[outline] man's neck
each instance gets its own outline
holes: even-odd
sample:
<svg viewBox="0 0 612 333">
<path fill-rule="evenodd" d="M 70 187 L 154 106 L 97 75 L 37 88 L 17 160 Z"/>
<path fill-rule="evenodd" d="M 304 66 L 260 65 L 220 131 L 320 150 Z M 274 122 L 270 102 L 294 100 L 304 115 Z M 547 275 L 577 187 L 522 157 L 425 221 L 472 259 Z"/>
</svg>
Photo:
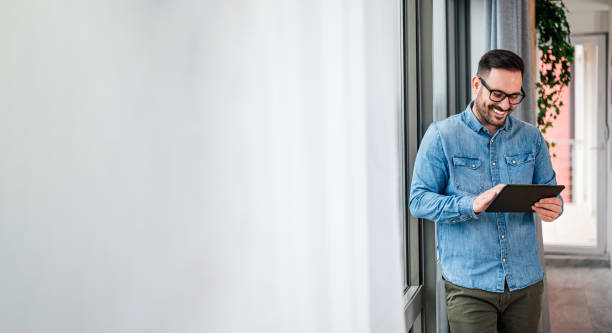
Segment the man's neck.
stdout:
<svg viewBox="0 0 612 333">
<path fill-rule="evenodd" d="M 491 136 L 494 136 L 497 131 L 499 128 L 486 122 L 484 119 L 482 119 L 477 111 L 475 111 L 476 106 L 477 105 L 473 104 L 472 105 L 471 111 L 478 121 L 487 129 Z"/>
</svg>

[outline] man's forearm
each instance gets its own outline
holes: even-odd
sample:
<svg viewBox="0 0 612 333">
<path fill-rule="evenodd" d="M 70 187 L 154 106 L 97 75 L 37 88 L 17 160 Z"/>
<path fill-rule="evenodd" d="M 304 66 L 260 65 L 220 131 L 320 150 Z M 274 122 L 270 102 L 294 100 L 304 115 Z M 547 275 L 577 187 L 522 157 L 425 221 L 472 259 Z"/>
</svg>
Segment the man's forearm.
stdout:
<svg viewBox="0 0 612 333">
<path fill-rule="evenodd" d="M 411 192 L 411 197 L 409 203 L 410 211 L 415 217 L 424 218 L 435 222 L 446 223 L 454 223 L 466 221 L 477 217 L 472 208 L 472 204 L 475 196 L 449 196 L 440 194 L 422 189 L 418 189 Z"/>
</svg>

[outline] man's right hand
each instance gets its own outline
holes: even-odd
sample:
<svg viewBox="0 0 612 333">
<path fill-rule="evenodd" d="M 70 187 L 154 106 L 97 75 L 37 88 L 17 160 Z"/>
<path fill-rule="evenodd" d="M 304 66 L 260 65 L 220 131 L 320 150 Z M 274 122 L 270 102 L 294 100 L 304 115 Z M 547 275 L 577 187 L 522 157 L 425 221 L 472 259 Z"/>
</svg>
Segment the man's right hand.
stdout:
<svg viewBox="0 0 612 333">
<path fill-rule="evenodd" d="M 498 185 L 482 193 L 474 199 L 473 204 L 473 211 L 477 214 L 481 212 L 486 209 L 493 200 L 499 193 L 503 188 L 506 184 L 498 184 Z"/>
</svg>

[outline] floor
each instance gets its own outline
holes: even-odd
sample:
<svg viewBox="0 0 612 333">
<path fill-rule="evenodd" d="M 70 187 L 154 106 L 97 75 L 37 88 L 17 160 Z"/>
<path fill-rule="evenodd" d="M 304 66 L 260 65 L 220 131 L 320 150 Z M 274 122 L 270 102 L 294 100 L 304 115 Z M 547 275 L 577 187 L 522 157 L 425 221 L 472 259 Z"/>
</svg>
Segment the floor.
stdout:
<svg viewBox="0 0 612 333">
<path fill-rule="evenodd" d="M 547 274 L 547 282 L 549 297 L 549 305 L 551 328 L 551 333 L 559 333 L 574 332 L 587 333 L 612 332 L 612 272 L 609 267 L 573 267 L 547 264 L 546 268 Z"/>
</svg>

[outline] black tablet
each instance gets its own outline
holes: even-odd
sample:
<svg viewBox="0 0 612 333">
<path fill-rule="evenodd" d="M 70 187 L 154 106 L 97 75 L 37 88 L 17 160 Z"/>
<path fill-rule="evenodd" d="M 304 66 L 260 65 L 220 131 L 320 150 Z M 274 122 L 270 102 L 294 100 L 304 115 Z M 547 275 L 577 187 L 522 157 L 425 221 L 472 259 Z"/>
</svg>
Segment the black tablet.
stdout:
<svg viewBox="0 0 612 333">
<path fill-rule="evenodd" d="M 566 187 L 563 185 L 551 185 L 529 184 L 507 184 L 500 192 L 487 208 L 485 212 L 533 212 L 531 206 L 536 202 L 544 198 L 555 197 Z"/>
</svg>

